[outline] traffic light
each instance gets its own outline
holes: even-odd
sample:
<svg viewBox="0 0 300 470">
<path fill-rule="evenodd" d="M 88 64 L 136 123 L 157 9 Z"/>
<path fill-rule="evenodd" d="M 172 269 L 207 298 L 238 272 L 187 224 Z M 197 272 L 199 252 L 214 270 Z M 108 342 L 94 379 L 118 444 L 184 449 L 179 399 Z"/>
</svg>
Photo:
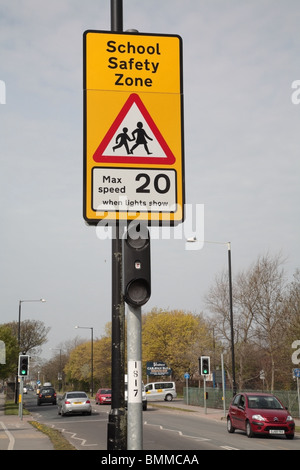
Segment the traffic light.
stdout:
<svg viewBox="0 0 300 470">
<path fill-rule="evenodd" d="M 18 375 L 22 377 L 28 376 L 29 372 L 29 356 L 27 355 L 20 355 L 19 358 L 19 368 Z"/>
<path fill-rule="evenodd" d="M 148 228 L 140 223 L 131 222 L 123 238 L 123 293 L 125 301 L 129 304 L 135 307 L 144 305 L 149 300 L 151 293 L 151 273 L 150 250 L 150 237 Z"/>
<path fill-rule="evenodd" d="M 201 356 L 200 361 L 200 371 L 201 375 L 206 376 L 210 374 L 210 357 L 206 356 Z"/>
</svg>

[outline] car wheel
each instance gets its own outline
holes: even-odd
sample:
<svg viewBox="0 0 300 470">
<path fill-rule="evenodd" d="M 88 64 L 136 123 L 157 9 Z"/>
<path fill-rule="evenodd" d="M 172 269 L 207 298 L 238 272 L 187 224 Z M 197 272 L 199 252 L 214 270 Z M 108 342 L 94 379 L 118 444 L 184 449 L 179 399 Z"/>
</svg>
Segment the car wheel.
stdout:
<svg viewBox="0 0 300 470">
<path fill-rule="evenodd" d="M 228 417 L 227 420 L 227 431 L 230 433 L 234 433 L 235 429 L 232 425 L 232 423 L 230 417 Z"/>
<path fill-rule="evenodd" d="M 293 439 L 294 439 L 294 434 L 288 434 L 290 435 L 286 435 L 286 438 L 290 440 Z"/>
<path fill-rule="evenodd" d="M 251 425 L 249 421 L 247 421 L 246 424 L 246 434 L 248 438 L 252 438 L 254 435 L 254 434 L 252 430 Z"/>
<path fill-rule="evenodd" d="M 172 401 L 173 397 L 171 394 L 167 394 L 165 398 L 165 401 L 169 401 L 167 402 Z"/>
</svg>

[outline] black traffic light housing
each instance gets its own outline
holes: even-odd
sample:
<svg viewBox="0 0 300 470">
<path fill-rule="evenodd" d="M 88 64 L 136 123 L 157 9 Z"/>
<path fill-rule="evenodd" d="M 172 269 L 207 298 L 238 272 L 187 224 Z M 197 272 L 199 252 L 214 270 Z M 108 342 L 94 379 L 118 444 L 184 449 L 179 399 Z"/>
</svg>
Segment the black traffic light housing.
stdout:
<svg viewBox="0 0 300 470">
<path fill-rule="evenodd" d="M 131 222 L 123 238 L 123 290 L 124 300 L 130 305 L 136 307 L 144 305 L 149 300 L 151 293 L 151 271 L 150 248 L 150 236 L 148 228 L 141 223 Z"/>
<path fill-rule="evenodd" d="M 27 355 L 20 355 L 19 358 L 19 363 L 18 374 L 20 377 L 24 377 L 28 376 L 29 372 L 29 356 Z"/>
<path fill-rule="evenodd" d="M 201 375 L 206 376 L 210 374 L 210 357 L 208 356 L 201 356 L 200 361 L 200 373 Z"/>
</svg>

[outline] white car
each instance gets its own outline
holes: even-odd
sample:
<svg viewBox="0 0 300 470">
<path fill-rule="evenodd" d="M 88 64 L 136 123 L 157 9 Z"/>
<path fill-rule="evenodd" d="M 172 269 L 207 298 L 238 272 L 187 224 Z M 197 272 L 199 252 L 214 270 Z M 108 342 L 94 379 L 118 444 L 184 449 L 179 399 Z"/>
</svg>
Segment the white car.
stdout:
<svg viewBox="0 0 300 470">
<path fill-rule="evenodd" d="M 58 412 L 62 417 L 67 414 L 78 413 L 91 415 L 92 409 L 91 403 L 86 393 L 82 391 L 73 391 L 71 392 L 65 392 L 61 399 L 58 402 Z"/>
</svg>

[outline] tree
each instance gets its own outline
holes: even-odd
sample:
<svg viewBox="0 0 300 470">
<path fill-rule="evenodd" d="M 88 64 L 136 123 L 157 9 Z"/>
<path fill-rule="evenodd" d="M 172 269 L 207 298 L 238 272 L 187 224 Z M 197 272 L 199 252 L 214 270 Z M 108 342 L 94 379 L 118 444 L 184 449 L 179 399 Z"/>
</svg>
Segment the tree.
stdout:
<svg viewBox="0 0 300 470">
<path fill-rule="evenodd" d="M 201 316 L 180 310 L 166 311 L 155 309 L 143 316 L 142 337 L 142 343 L 144 370 L 147 361 L 164 361 L 172 370 L 173 379 L 181 380 L 186 372 L 193 374 L 198 370 L 198 358 L 202 351 L 208 352 L 212 350 L 212 342 L 211 335 L 206 324 Z M 195 345 L 200 343 L 201 345 L 195 351 Z"/>
<path fill-rule="evenodd" d="M 251 307 L 255 320 L 256 326 L 255 330 L 257 341 L 260 345 L 267 353 L 270 359 L 271 379 L 270 386 L 272 392 L 274 389 L 276 364 L 280 349 L 282 348 L 285 334 L 286 323 L 284 317 L 283 303 L 285 286 L 284 272 L 281 266 L 283 261 L 279 255 L 272 258 L 268 255 L 259 258 L 249 273 L 249 285 L 252 287 L 249 293 L 254 293 L 253 300 Z"/>
<path fill-rule="evenodd" d="M 268 368 L 270 378 L 269 383 L 272 391 L 274 387 L 276 366 L 279 356 L 279 351 L 283 346 L 283 340 L 287 323 L 284 314 L 285 280 L 284 272 L 281 266 L 283 262 L 279 255 L 273 256 L 268 255 L 258 257 L 257 261 L 247 270 L 236 275 L 234 280 L 233 287 L 234 332 L 237 373 L 237 381 L 241 389 L 245 384 L 259 376 L 259 369 Z M 229 333 L 230 329 L 228 291 L 226 295 L 228 283 L 228 277 L 223 274 L 218 278 L 206 297 L 206 304 L 214 316 L 214 322 L 219 333 L 229 346 L 230 338 Z"/>
<path fill-rule="evenodd" d="M 300 339 L 300 271 L 299 269 L 294 273 L 294 278 L 290 285 L 289 285 L 287 294 L 285 298 L 285 313 L 289 323 L 289 331 L 288 336 L 290 339 L 291 343 L 295 340 Z"/>
<path fill-rule="evenodd" d="M 21 333 L 20 338 L 20 352 L 26 353 L 30 352 L 33 354 L 35 349 L 38 348 L 47 342 L 47 335 L 50 330 L 50 327 L 46 327 L 42 321 L 36 320 L 26 320 L 21 322 L 20 329 Z M 12 322 L 5 324 L 9 327 L 17 339 L 18 336 L 18 322 Z"/>
<path fill-rule="evenodd" d="M 0 379 L 4 380 L 8 378 L 12 374 L 16 372 L 16 367 L 18 360 L 18 346 L 16 337 L 12 333 L 10 328 L 6 325 L 0 325 L 0 340 L 4 342 L 6 351 L 6 364 L 0 364 Z"/>
<path fill-rule="evenodd" d="M 82 384 L 86 389 L 91 380 L 91 342 L 89 341 L 79 345 L 70 352 L 69 359 L 63 370 L 66 374 L 66 381 L 76 384 Z M 95 387 L 100 386 L 105 387 L 109 387 L 111 383 L 111 337 L 106 335 L 95 341 L 93 347 L 93 375 Z"/>
</svg>

